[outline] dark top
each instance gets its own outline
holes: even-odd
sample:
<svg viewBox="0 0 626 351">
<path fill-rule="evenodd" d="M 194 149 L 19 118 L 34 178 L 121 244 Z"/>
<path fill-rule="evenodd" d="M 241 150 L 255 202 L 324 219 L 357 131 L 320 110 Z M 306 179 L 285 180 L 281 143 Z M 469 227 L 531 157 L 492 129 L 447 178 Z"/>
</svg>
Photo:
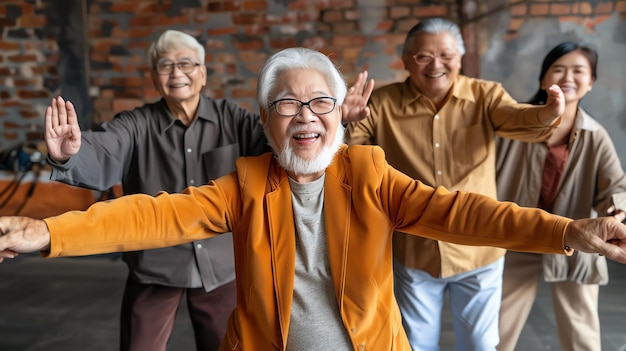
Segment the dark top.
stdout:
<svg viewBox="0 0 626 351">
<path fill-rule="evenodd" d="M 233 171 L 236 158 L 241 156 L 256 155 L 270 150 L 265 139 L 260 117 L 227 100 L 215 100 L 202 96 L 200 100 L 197 115 L 190 126 L 186 126 L 169 112 L 164 99 L 132 110 L 120 112 L 112 121 L 102 124 L 101 130 L 83 132 L 80 151 L 62 165 L 53 165 L 51 178 L 72 185 L 98 190 L 105 190 L 121 182 L 125 194 L 142 193 L 153 195 L 162 190 L 172 193 L 181 191 L 188 186 L 201 185 Z M 208 292 L 234 279 L 234 267 L 232 243 L 232 234 L 168 248 L 124 253 L 123 258 L 129 268 L 131 278 L 145 284 L 158 284 L 177 287 L 204 287 Z"/>
</svg>

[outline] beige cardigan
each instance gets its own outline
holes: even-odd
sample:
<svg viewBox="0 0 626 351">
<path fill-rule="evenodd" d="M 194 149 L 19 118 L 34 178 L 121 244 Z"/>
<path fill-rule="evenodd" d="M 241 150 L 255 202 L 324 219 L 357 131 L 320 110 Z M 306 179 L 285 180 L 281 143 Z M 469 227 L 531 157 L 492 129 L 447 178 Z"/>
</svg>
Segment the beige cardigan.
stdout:
<svg viewBox="0 0 626 351">
<path fill-rule="evenodd" d="M 579 109 L 569 140 L 569 157 L 560 183 L 553 210 L 556 214 L 575 219 L 594 217 L 598 214 L 604 215 L 611 204 L 611 194 L 626 191 L 626 175 L 621 166 L 619 158 L 611 140 L 605 129 L 584 111 Z M 537 206 L 540 194 L 543 170 L 547 152 L 546 143 L 527 143 L 500 138 L 497 145 L 498 151 L 497 164 L 498 174 L 497 178 L 498 196 L 500 200 L 514 201 L 521 206 Z M 547 282 L 552 282 L 570 280 L 578 283 L 603 284 L 608 283 L 608 273 L 605 256 L 576 252 L 572 256 L 556 255 L 543 255 L 544 276 Z"/>
</svg>

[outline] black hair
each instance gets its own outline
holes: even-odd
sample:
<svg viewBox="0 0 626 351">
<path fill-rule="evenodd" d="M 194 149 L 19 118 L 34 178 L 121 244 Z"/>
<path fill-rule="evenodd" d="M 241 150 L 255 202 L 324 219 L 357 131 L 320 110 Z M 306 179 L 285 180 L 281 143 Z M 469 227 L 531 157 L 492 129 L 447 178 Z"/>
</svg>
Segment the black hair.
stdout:
<svg viewBox="0 0 626 351">
<path fill-rule="evenodd" d="M 598 55 L 596 50 L 584 45 L 573 42 L 563 42 L 555 47 L 548 53 L 544 59 L 539 79 L 540 87 L 533 97 L 527 102 L 536 105 L 542 105 L 546 103 L 547 99 L 547 91 L 541 88 L 541 82 L 545 76 L 548 70 L 558 59 L 567 54 L 574 51 L 580 51 L 588 61 L 591 69 L 592 78 L 595 80 L 597 76 L 597 67 Z"/>
</svg>

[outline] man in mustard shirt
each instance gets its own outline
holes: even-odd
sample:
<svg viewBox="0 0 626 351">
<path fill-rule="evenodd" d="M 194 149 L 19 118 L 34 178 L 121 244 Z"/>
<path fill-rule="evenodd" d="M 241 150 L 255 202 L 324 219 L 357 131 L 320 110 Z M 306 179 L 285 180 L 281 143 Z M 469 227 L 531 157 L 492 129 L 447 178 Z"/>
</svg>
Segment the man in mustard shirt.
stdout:
<svg viewBox="0 0 626 351">
<path fill-rule="evenodd" d="M 405 41 L 402 57 L 405 66 L 410 75 L 405 81 L 380 88 L 373 92 L 368 105 L 371 114 L 363 120 L 348 126 L 347 144 L 376 144 L 384 149 L 390 165 L 406 174 L 431 186 L 443 186 L 450 190 L 472 191 L 496 198 L 494 139 L 496 135 L 531 142 L 546 140 L 558 122 L 558 117 L 565 108 L 561 90 L 556 86 L 550 90 L 550 98 L 547 104 L 540 108 L 525 104 L 519 104 L 497 83 L 475 79 L 460 75 L 461 59 L 465 51 L 462 37 L 458 25 L 440 18 L 424 19 L 410 30 Z M 445 293 L 449 293 L 457 350 L 494 350 L 499 341 L 498 320 L 501 297 L 504 249 L 489 247 L 469 247 L 398 233 L 394 237 L 394 266 L 396 285 L 396 296 L 402 312 L 404 325 L 414 351 L 439 351 L 441 316 Z"/>
<path fill-rule="evenodd" d="M 257 97 L 266 136 L 274 153 L 238 159 L 235 172 L 202 186 L 188 188 L 181 194 L 129 195 L 107 202 L 96 203 L 86 211 L 76 211 L 41 220 L 19 217 L 0 217 L 0 261 L 19 252 L 41 251 L 45 257 L 69 256 L 164 247 L 232 232 L 236 271 L 237 305 L 230 318 L 221 350 L 286 350 L 293 351 L 346 350 L 410 350 L 393 292 L 392 253 L 391 240 L 394 230 L 459 244 L 492 245 L 523 251 L 570 254 L 573 249 L 600 253 L 626 264 L 626 225 L 619 223 L 624 216 L 574 221 L 533 208 L 521 208 L 513 203 L 502 203 L 483 195 L 430 187 L 403 174 L 388 165 L 379 146 L 343 146 L 342 107 L 347 89 L 340 73 L 327 57 L 316 51 L 300 48 L 288 48 L 270 57 L 260 74 Z M 55 113 L 66 113 L 64 104 Z"/>
</svg>

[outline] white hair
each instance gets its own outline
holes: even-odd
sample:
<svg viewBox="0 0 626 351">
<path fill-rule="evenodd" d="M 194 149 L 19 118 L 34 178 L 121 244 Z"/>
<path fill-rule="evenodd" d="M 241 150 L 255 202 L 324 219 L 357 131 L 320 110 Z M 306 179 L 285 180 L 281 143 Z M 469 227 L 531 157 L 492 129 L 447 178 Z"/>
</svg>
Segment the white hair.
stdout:
<svg viewBox="0 0 626 351">
<path fill-rule="evenodd" d="M 269 113 L 269 105 L 277 93 L 274 91 L 277 78 L 282 72 L 294 69 L 312 69 L 322 74 L 331 91 L 330 92 L 337 100 L 337 109 L 341 106 L 347 93 L 346 83 L 340 72 L 327 56 L 317 51 L 305 48 L 289 48 L 282 50 L 271 56 L 263 67 L 259 76 L 257 88 L 257 100 L 260 107 Z"/>
<path fill-rule="evenodd" d="M 462 57 L 465 53 L 464 41 L 459 26 L 452 22 L 442 18 L 427 18 L 422 20 L 408 31 L 403 48 L 403 53 L 408 54 L 414 54 L 413 49 L 413 41 L 416 36 L 422 33 L 433 34 L 450 33 L 454 38 L 457 44 L 457 51 Z"/>
<path fill-rule="evenodd" d="M 164 53 L 179 50 L 191 49 L 195 51 L 200 64 L 205 64 L 205 52 L 204 47 L 200 44 L 196 38 L 186 33 L 175 30 L 168 30 L 161 34 L 156 41 L 151 44 L 147 51 L 148 61 L 149 65 L 154 68 L 156 66 L 158 57 Z"/>
</svg>

